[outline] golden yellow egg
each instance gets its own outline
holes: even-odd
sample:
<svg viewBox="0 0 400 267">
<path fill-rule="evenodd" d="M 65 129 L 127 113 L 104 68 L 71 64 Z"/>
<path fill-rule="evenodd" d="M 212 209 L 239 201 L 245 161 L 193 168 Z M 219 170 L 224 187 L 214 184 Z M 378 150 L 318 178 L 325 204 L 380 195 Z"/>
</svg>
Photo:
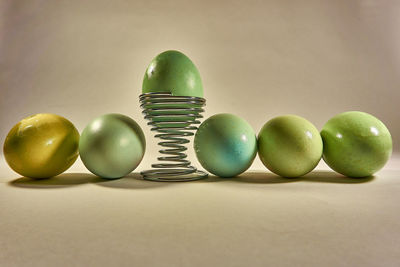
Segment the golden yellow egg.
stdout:
<svg viewBox="0 0 400 267">
<path fill-rule="evenodd" d="M 16 172 L 23 176 L 34 178 L 47 178 L 55 176 L 67 170 L 76 160 L 78 156 L 79 137 L 79 133 L 73 124 L 63 117 L 53 114 L 38 114 L 28 117 L 20 121 L 11 129 L 6 138 L 3 149 L 5 158 L 9 166 Z"/>
</svg>

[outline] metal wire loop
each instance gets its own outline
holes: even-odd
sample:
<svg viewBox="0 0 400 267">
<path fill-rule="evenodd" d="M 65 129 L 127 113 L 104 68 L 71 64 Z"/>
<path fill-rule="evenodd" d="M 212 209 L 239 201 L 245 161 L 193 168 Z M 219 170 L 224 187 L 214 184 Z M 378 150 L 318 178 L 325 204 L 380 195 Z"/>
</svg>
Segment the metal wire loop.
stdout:
<svg viewBox="0 0 400 267">
<path fill-rule="evenodd" d="M 156 181 L 189 181 L 201 179 L 208 176 L 205 172 L 197 170 L 197 168 L 191 165 L 190 161 L 186 159 L 187 155 L 184 152 L 188 149 L 185 145 L 191 142 L 186 138 L 194 135 L 193 131 L 197 130 L 196 124 L 201 124 L 200 119 L 204 117 L 199 113 L 204 112 L 205 100 L 204 98 L 188 96 L 174 96 L 169 93 L 146 93 L 139 96 L 143 115 L 148 121 L 147 125 L 151 126 L 151 131 L 157 131 L 155 137 L 162 140 L 157 144 L 164 148 L 158 151 L 162 156 L 157 158 L 159 163 L 151 165 L 153 169 L 140 172 L 144 179 Z"/>
</svg>

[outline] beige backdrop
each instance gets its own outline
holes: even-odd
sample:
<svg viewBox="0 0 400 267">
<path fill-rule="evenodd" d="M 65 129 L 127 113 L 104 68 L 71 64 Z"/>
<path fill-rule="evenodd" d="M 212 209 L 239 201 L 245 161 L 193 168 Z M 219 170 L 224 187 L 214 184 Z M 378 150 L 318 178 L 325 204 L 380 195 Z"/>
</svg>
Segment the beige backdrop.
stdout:
<svg viewBox="0 0 400 267">
<path fill-rule="evenodd" d="M 400 140 L 399 106 L 400 94 L 400 2 L 371 0 L 345 1 L 151 1 L 22 1 L 2 0 L 0 4 L 0 137 L 1 144 L 10 128 L 20 119 L 34 113 L 47 112 L 59 114 L 69 119 L 82 131 L 86 123 L 102 113 L 116 112 L 130 115 L 144 128 L 149 146 L 145 161 L 151 161 L 155 155 L 155 143 L 141 114 L 138 102 L 143 74 L 151 59 L 163 50 L 176 49 L 187 54 L 197 65 L 202 76 L 207 104 L 205 117 L 222 112 L 230 112 L 243 117 L 258 131 L 266 121 L 275 116 L 290 113 L 298 114 L 310 120 L 320 129 L 329 118 L 338 113 L 350 110 L 361 110 L 374 114 L 386 124 L 392 133 L 396 151 Z"/>
</svg>

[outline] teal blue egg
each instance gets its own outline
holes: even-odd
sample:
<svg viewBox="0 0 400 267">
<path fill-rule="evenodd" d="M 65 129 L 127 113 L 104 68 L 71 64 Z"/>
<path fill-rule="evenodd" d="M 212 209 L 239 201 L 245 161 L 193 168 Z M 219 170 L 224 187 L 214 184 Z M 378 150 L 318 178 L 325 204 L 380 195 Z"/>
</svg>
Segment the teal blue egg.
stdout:
<svg viewBox="0 0 400 267">
<path fill-rule="evenodd" d="M 100 177 L 111 179 L 123 177 L 133 171 L 140 163 L 144 155 L 146 146 L 144 133 L 138 124 L 132 118 L 119 114 L 106 114 L 95 119 L 88 124 L 83 131 L 79 143 L 79 152 L 82 161 L 89 171 Z"/>
<path fill-rule="evenodd" d="M 204 169 L 213 174 L 220 177 L 234 177 L 246 171 L 251 165 L 257 153 L 257 142 L 255 133 L 251 126 L 243 119 L 235 115 L 223 113 L 212 116 L 202 123 L 195 135 L 194 144 L 195 151 L 197 158 Z"/>
</svg>

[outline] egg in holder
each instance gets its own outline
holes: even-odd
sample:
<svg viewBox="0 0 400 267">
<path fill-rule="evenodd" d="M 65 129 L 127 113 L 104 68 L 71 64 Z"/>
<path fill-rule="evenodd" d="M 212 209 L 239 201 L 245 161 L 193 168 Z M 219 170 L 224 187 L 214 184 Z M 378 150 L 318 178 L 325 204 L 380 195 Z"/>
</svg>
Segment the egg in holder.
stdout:
<svg viewBox="0 0 400 267">
<path fill-rule="evenodd" d="M 177 51 L 167 51 L 158 55 L 150 64 L 146 71 L 143 83 L 143 88 L 142 93 L 139 97 L 144 118 L 150 122 L 146 123 L 151 126 L 151 130 L 158 133 L 154 136 L 162 140 L 157 144 L 163 148 L 159 151 L 162 156 L 157 158 L 159 162 L 151 165 L 152 169 L 140 172 L 144 179 L 155 181 L 189 181 L 201 179 L 209 176 L 205 172 L 197 170 L 191 163 L 184 152 L 188 149 L 186 146 L 190 141 L 188 137 L 193 136 L 202 117 L 201 112 L 204 112 L 205 100 L 203 97 L 203 89 L 199 73 L 197 69 L 190 59 L 183 54 Z"/>
</svg>

